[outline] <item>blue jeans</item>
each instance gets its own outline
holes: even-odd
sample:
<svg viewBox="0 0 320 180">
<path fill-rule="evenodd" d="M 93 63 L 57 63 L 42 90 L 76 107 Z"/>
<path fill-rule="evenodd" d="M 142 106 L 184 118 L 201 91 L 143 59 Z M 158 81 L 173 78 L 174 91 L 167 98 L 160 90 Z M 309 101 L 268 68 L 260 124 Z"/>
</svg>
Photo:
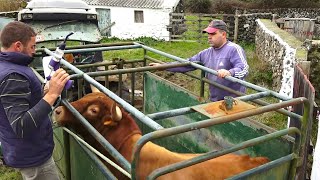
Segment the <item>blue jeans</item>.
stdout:
<svg viewBox="0 0 320 180">
<path fill-rule="evenodd" d="M 54 161 L 52 157 L 43 164 L 35 167 L 25 168 L 17 168 L 18 171 L 20 171 L 23 178 L 23 180 L 60 180 L 58 171 Z"/>
</svg>

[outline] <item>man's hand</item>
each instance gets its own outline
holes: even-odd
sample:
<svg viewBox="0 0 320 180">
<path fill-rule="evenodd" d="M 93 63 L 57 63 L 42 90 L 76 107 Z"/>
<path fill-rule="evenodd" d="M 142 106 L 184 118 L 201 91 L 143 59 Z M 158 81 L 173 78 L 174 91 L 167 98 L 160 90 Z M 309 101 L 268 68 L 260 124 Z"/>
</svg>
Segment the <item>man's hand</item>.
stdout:
<svg viewBox="0 0 320 180">
<path fill-rule="evenodd" d="M 48 81 L 45 85 L 43 91 L 44 89 L 44 95 L 48 93 L 49 89 L 49 83 Z"/>
<path fill-rule="evenodd" d="M 43 98 L 46 101 L 51 105 L 53 105 L 56 100 L 61 93 L 64 88 L 64 87 L 66 83 L 70 78 L 69 74 L 64 70 L 60 68 L 54 73 L 50 80 L 50 83 L 48 91 Z"/>
<path fill-rule="evenodd" d="M 231 75 L 230 71 L 229 71 L 225 69 L 221 69 L 219 70 L 218 71 L 218 77 L 219 77 L 223 78 L 227 76 L 231 76 Z"/>
<path fill-rule="evenodd" d="M 157 66 L 161 65 L 161 63 L 150 63 L 149 66 Z"/>
</svg>

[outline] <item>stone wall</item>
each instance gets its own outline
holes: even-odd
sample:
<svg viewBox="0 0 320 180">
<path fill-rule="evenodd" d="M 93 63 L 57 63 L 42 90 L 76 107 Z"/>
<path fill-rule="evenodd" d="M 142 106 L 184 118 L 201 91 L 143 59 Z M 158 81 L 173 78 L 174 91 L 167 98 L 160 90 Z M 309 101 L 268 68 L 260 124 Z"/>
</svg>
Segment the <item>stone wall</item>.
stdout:
<svg viewBox="0 0 320 180">
<path fill-rule="evenodd" d="M 273 89 L 281 94 L 292 97 L 294 71 L 294 67 L 295 63 L 302 63 L 307 60 L 307 51 L 302 46 L 302 42 L 297 39 L 286 31 L 282 30 L 274 23 L 269 20 L 264 19 L 260 20 L 256 20 L 257 26 L 255 36 L 256 53 L 259 59 L 263 60 L 267 62 L 272 66 L 273 78 Z"/>
<path fill-rule="evenodd" d="M 281 18 L 315 18 L 318 16 L 320 16 L 320 9 L 318 8 L 279 8 L 275 9 L 255 9 L 241 10 L 241 13 L 269 13 L 276 14 Z"/>
<path fill-rule="evenodd" d="M 272 20 L 272 14 L 270 13 L 254 13 L 252 14 L 245 14 L 239 15 L 238 33 L 237 40 L 238 41 L 250 42 L 254 43 L 255 42 L 256 24 L 257 26 L 256 21 L 258 19 L 268 19 Z"/>
</svg>

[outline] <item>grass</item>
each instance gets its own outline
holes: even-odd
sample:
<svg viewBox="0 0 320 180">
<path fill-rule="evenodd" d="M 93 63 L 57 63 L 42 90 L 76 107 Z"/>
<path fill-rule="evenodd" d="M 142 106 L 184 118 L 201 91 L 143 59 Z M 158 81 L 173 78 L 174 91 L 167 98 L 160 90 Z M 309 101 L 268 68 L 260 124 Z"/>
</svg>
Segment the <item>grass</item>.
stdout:
<svg viewBox="0 0 320 180">
<path fill-rule="evenodd" d="M 19 172 L 14 169 L 10 168 L 7 167 L 0 164 L 0 179 L 3 180 L 21 180 L 22 178 Z"/>
</svg>

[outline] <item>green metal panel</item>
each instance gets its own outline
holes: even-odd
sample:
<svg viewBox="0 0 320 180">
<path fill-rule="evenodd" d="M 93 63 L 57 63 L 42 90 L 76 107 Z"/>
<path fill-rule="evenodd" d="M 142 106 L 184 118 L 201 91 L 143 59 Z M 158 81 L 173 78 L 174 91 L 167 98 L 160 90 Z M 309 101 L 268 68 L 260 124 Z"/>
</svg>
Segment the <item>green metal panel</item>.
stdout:
<svg viewBox="0 0 320 180">
<path fill-rule="evenodd" d="M 71 136 L 61 128 L 54 129 L 55 136 L 54 134 L 55 147 L 53 156 L 57 166 L 60 171 L 60 175 L 61 179 L 80 180 L 98 180 L 107 179 L 104 175 L 99 169 L 97 165 L 88 155 L 73 137 Z"/>
<path fill-rule="evenodd" d="M 171 150 L 178 152 L 194 152 L 198 153 L 205 152 L 209 150 L 218 150 L 232 146 L 234 144 L 238 144 L 244 141 L 267 134 L 267 130 L 272 129 L 261 124 L 249 119 L 244 119 L 233 122 L 217 125 L 207 128 L 194 131 L 155 141 L 155 143 L 159 144 Z M 144 113 L 147 114 L 163 111 L 192 106 L 202 103 L 204 103 L 199 101 L 200 98 L 181 88 L 151 73 L 144 73 Z M 254 156 L 266 156 L 272 160 L 285 156 L 291 153 L 292 149 L 292 142 L 285 138 L 277 139 L 258 145 L 244 149 L 237 153 L 243 154 L 244 153 Z M 194 113 L 185 115 L 158 121 L 163 127 L 170 127 L 202 120 L 209 119 L 199 113 Z M 286 180 L 289 169 L 289 163 L 286 165 L 282 165 L 273 171 L 281 174 L 273 175 L 269 170 L 265 177 L 278 176 Z M 144 133 L 151 131 L 147 126 L 141 126 Z"/>
<path fill-rule="evenodd" d="M 55 146 L 53 154 L 53 157 L 60 172 L 61 177 L 64 179 L 69 179 L 69 164 L 69 150 L 68 139 L 68 134 L 65 133 L 62 128 L 55 128 L 54 131 L 54 138 Z"/>
<path fill-rule="evenodd" d="M 107 178 L 102 174 L 102 173 L 97 167 L 97 166 L 86 153 L 78 143 L 73 137 L 70 137 L 70 157 L 71 175 L 71 179 L 74 180 L 102 180 Z"/>
</svg>

